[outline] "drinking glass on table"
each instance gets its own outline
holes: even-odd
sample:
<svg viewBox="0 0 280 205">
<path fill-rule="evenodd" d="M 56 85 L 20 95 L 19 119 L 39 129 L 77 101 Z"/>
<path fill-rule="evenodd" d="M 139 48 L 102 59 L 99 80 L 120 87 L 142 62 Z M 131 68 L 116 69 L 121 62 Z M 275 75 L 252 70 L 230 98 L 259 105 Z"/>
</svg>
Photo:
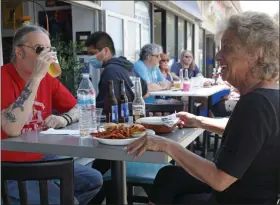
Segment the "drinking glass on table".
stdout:
<svg viewBox="0 0 280 205">
<path fill-rule="evenodd" d="M 181 81 L 174 81 L 174 89 L 180 89 L 181 87 Z"/>
<path fill-rule="evenodd" d="M 97 131 L 99 131 L 100 127 L 100 121 L 103 109 L 104 108 L 97 108 L 95 109 L 96 123 L 97 127 Z"/>
</svg>

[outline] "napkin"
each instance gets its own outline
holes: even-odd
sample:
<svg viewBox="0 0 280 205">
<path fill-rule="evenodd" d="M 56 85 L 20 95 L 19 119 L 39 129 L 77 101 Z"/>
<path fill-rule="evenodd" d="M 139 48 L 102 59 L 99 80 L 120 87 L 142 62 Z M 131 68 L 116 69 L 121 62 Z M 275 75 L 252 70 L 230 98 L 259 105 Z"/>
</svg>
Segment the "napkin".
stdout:
<svg viewBox="0 0 280 205">
<path fill-rule="evenodd" d="M 164 122 L 164 124 L 170 127 L 171 127 L 177 123 L 178 122 L 178 118 L 176 116 L 176 111 L 175 113 L 167 116 L 165 116 L 161 118 L 162 122 Z"/>
<path fill-rule="evenodd" d="M 49 129 L 45 131 L 41 131 L 40 134 L 46 134 L 61 135 L 79 135 L 80 133 L 80 131 L 78 130 L 73 130 L 61 129 L 57 129 L 49 128 Z"/>
</svg>

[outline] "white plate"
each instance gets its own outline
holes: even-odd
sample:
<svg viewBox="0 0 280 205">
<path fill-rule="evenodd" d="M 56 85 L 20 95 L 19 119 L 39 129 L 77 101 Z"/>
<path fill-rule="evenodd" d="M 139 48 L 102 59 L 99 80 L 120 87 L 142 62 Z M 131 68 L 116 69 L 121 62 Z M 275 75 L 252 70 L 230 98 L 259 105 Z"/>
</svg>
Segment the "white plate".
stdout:
<svg viewBox="0 0 280 205">
<path fill-rule="evenodd" d="M 177 117 L 175 120 L 169 122 L 165 122 L 161 119 L 164 117 L 143 117 L 145 118 L 141 118 L 136 121 L 137 123 L 142 124 L 158 125 L 161 125 L 172 126 L 178 122 L 178 121 Z"/>
<path fill-rule="evenodd" d="M 103 144 L 110 145 L 127 145 L 136 140 L 137 139 L 139 138 L 120 139 L 105 139 L 94 137 L 92 137 L 101 143 Z"/>
<path fill-rule="evenodd" d="M 131 143 L 140 137 L 144 136 L 146 133 L 147 132 L 149 134 L 155 134 L 155 132 L 153 130 L 147 129 L 146 132 L 144 132 L 140 134 L 138 134 L 139 136 L 127 139 L 106 139 L 98 138 L 93 136 L 93 138 L 100 142 L 100 143 L 108 145 L 127 145 Z"/>
<path fill-rule="evenodd" d="M 146 133 L 153 135 L 155 134 L 155 131 L 151 130 L 152 129 L 147 129 L 146 131 L 139 134 L 133 134 L 130 136 L 137 138 L 145 136 Z"/>
</svg>

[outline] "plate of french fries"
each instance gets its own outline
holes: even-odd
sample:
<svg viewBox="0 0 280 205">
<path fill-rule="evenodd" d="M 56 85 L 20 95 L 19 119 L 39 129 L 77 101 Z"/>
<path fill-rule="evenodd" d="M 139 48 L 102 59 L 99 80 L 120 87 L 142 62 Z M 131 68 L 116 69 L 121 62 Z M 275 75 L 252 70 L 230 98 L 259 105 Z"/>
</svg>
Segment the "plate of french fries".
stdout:
<svg viewBox="0 0 280 205">
<path fill-rule="evenodd" d="M 147 133 L 151 134 L 155 134 L 153 130 L 148 130 L 143 126 L 139 124 L 134 124 L 130 125 L 124 124 L 106 123 L 104 126 L 104 130 L 96 132 L 91 133 L 92 138 L 93 137 L 101 143 L 103 144 L 112 145 L 126 145 L 136 140 L 137 138 L 145 136 Z"/>
</svg>

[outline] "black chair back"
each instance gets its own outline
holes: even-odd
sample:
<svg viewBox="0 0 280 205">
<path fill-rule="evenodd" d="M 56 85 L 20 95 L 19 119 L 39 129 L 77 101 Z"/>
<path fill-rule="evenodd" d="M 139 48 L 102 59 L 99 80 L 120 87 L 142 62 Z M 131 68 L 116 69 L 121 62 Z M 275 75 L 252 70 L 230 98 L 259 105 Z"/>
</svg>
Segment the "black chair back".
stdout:
<svg viewBox="0 0 280 205">
<path fill-rule="evenodd" d="M 4 205 L 10 205 L 9 195 L 8 190 L 7 184 L 7 180 L 12 180 L 17 181 L 18 185 L 20 201 L 20 205 L 28 205 L 28 200 L 26 186 L 25 181 L 30 181 L 32 180 L 39 181 L 40 203 L 41 205 L 49 204 L 48 199 L 48 191 L 47 180 L 56 179 L 60 179 L 60 204 L 67 205 L 74 205 L 74 158 L 68 158 L 66 159 L 53 160 L 47 161 L 25 162 L 1 162 L 1 173 L 2 177 L 1 182 L 1 194 Z"/>
<path fill-rule="evenodd" d="M 184 110 L 184 105 L 182 104 L 150 104 L 146 103 L 145 105 L 146 109 L 146 116 L 150 116 L 157 115 L 163 116 L 171 114 L 175 112 L 179 112 Z"/>
</svg>

